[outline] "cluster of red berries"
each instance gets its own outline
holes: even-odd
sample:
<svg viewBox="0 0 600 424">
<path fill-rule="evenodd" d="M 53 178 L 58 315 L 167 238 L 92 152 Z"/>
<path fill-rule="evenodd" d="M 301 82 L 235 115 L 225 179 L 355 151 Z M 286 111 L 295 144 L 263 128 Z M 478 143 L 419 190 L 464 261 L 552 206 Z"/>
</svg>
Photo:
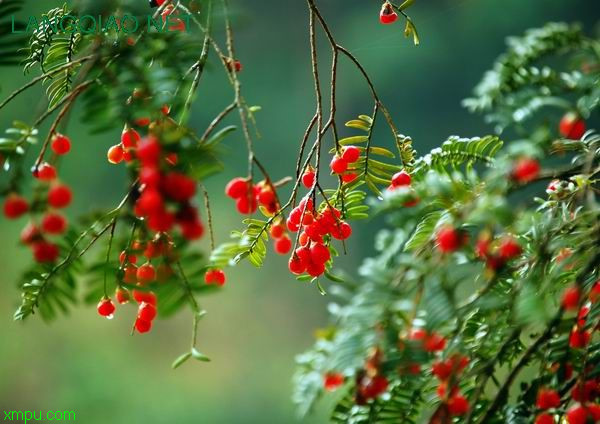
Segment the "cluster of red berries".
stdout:
<svg viewBox="0 0 600 424">
<path fill-rule="evenodd" d="M 469 410 L 469 402 L 459 391 L 457 384 L 457 379 L 469 363 L 469 359 L 465 356 L 459 354 L 455 354 L 446 359 L 434 362 L 432 366 L 432 374 L 437 377 L 440 382 L 437 389 L 437 394 L 446 406 L 449 413 L 453 416 L 460 416 L 466 414 Z"/>
<path fill-rule="evenodd" d="M 327 246 L 325 237 L 341 240 L 346 240 L 352 234 L 352 228 L 348 223 L 341 219 L 341 211 L 327 204 L 321 212 L 315 210 L 313 200 L 309 198 L 304 198 L 297 207 L 292 210 L 287 220 L 287 228 L 292 232 L 301 231 L 299 235 L 299 245 L 289 260 L 288 266 L 290 271 L 295 274 L 301 274 L 306 272 L 313 277 L 317 277 L 325 272 L 325 265 L 331 258 L 331 252 Z"/>
<path fill-rule="evenodd" d="M 577 321 L 570 333 L 569 340 L 570 347 L 574 349 L 583 349 L 588 345 L 591 339 L 591 331 L 586 328 L 587 317 L 590 311 L 591 304 L 597 302 L 600 298 L 600 280 L 593 285 L 585 304 L 582 300 L 581 290 L 575 285 L 567 288 L 563 293 L 561 301 L 561 306 L 567 311 L 577 311 Z"/>
<path fill-rule="evenodd" d="M 389 383 L 388 379 L 381 372 L 383 357 L 383 352 L 378 348 L 373 348 L 365 362 L 364 368 L 357 373 L 356 378 L 355 402 L 359 405 L 364 405 L 370 400 L 379 397 L 387 391 Z"/>
<path fill-rule="evenodd" d="M 475 252 L 477 256 L 486 262 L 487 268 L 496 271 L 502 268 L 505 264 L 521 255 L 522 251 L 522 248 L 516 239 L 510 235 L 505 235 L 494 242 L 488 232 L 483 232 L 479 237 L 475 246 Z"/>
<path fill-rule="evenodd" d="M 419 343 L 423 350 L 427 352 L 432 353 L 442 351 L 445 349 L 447 341 L 443 336 L 438 333 L 434 332 L 428 332 L 424 329 L 413 329 L 409 335 L 409 340 Z"/>
<path fill-rule="evenodd" d="M 398 19 L 398 15 L 395 11 L 391 3 L 386 0 L 382 5 L 380 12 L 379 19 L 382 24 L 392 24 Z"/>
<path fill-rule="evenodd" d="M 341 176 L 343 183 L 349 183 L 353 181 L 357 178 L 357 174 L 350 169 L 351 164 L 356 163 L 360 158 L 361 151 L 359 147 L 353 146 L 347 146 L 342 149 L 341 155 L 336 154 L 332 159 L 330 163 L 330 168 L 332 173 Z M 313 184 L 306 184 L 314 181 L 314 169 L 310 166 L 305 172 L 302 179 L 303 184 L 308 188 L 312 187 Z"/>
<path fill-rule="evenodd" d="M 274 241 L 274 249 L 276 253 L 283 255 L 288 254 L 292 247 L 292 242 L 286 231 L 285 225 L 283 224 L 282 220 L 278 220 L 271 226 L 270 230 L 270 234 Z"/>
<path fill-rule="evenodd" d="M 68 226 L 67 219 L 56 210 L 67 207 L 71 203 L 72 193 L 68 186 L 58 181 L 56 168 L 47 162 L 43 162 L 33 169 L 33 175 L 44 185 L 48 184 L 45 200 L 34 200 L 32 205 L 21 195 L 12 193 L 6 197 L 3 210 L 6 218 L 16 219 L 29 212 L 36 213 L 43 209 L 44 213 L 39 222 L 34 218 L 24 227 L 21 233 L 21 242 L 31 248 L 35 260 L 40 263 L 53 263 L 58 259 L 60 252 L 58 246 L 48 238 L 63 234 Z M 52 137 L 50 143 L 51 149 L 56 156 L 66 155 L 71 150 L 71 142 L 69 138 L 56 132 Z"/>
<path fill-rule="evenodd" d="M 596 423 L 600 421 L 600 405 L 591 402 L 600 395 L 600 387 L 597 381 L 591 380 L 582 384 L 578 383 L 571 391 L 571 397 L 577 403 L 566 412 L 566 422 L 569 424 L 581 424 Z M 561 398 L 559 393 L 555 390 L 546 388 L 542 388 L 538 392 L 536 400 L 536 406 L 541 412 L 536 416 L 535 424 L 555 424 L 554 414 L 547 411 L 559 408 L 561 404 Z"/>
<path fill-rule="evenodd" d="M 262 181 L 256 185 L 252 184 L 251 180 L 238 177 L 233 179 L 226 185 L 225 194 L 236 201 L 236 207 L 239 213 L 244 214 L 251 214 L 255 213 L 259 205 L 263 206 L 267 214 L 274 215 L 279 209 L 279 204 L 275 190 L 272 184 L 266 181 Z"/>
<path fill-rule="evenodd" d="M 388 192 L 401 192 L 407 195 L 407 197 L 402 206 L 409 207 L 413 207 L 418 204 L 420 199 L 414 190 L 411 186 L 412 180 L 411 176 L 405 171 L 400 171 L 393 175 L 392 177 L 390 186 L 387 189 Z"/>
</svg>

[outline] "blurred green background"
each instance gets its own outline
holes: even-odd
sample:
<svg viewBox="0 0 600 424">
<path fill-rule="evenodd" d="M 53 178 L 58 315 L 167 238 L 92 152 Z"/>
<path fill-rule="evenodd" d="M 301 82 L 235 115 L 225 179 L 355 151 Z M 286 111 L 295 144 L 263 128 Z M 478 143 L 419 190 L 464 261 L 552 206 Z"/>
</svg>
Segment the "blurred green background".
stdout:
<svg viewBox="0 0 600 424">
<path fill-rule="evenodd" d="M 202 300 L 202 306 L 210 312 L 200 324 L 199 348 L 214 360 L 209 364 L 190 362 L 172 372 L 170 362 L 188 346 L 192 319 L 186 310 L 170 321 L 159 321 L 149 335 L 130 337 L 129 332 L 136 308 L 122 307 L 113 321 L 101 320 L 92 308 L 80 307 L 69 316 L 47 325 L 34 317 L 23 324 L 11 321 L 20 298 L 14 282 L 30 258 L 29 252 L 16 244 L 23 222 L 1 222 L 2 246 L 0 253 L 0 410 L 74 410 L 78 421 L 91 424 L 186 422 L 219 423 L 287 423 L 296 420 L 290 397 L 295 354 L 311 345 L 315 328 L 325 325 L 327 299 L 313 286 L 295 281 L 287 272 L 285 259 L 270 254 L 265 268 L 259 271 L 246 264 L 228 271 L 229 282 L 222 293 Z M 480 117 L 471 116 L 459 105 L 504 47 L 504 38 L 549 21 L 581 21 L 590 28 L 600 11 L 598 0 L 549 1 L 443 0 L 418 1 L 410 11 L 422 37 L 419 48 L 403 38 L 401 25 L 380 26 L 377 17 L 380 1 L 320 1 L 337 39 L 363 62 L 403 133 L 411 135 L 418 151 L 425 152 L 452 134 L 473 136 L 491 132 Z M 297 144 L 315 108 L 308 54 L 305 2 L 268 0 L 244 2 L 231 0 L 235 15 L 238 56 L 245 66 L 241 76 L 247 102 L 263 106 L 257 116 L 262 138 L 256 142 L 257 153 L 276 179 L 293 173 Z M 61 170 L 62 178 L 75 189 L 76 201 L 68 211 L 69 216 L 117 203 L 125 186 L 124 168 L 111 166 L 104 160 L 107 148 L 118 140 L 119 131 L 90 136 L 74 111 L 68 130 L 75 147 Z M 225 172 L 207 182 L 216 214 L 217 240 L 224 241 L 231 229 L 240 227 L 240 217 L 235 213 L 233 203 L 220 194 L 225 183 L 245 170 L 245 147 L 239 133 L 226 140 L 224 152 Z M 209 69 L 193 109 L 193 126 L 200 129 L 233 98 L 215 69 Z M 344 62 L 340 69 L 339 122 L 372 110 L 367 91 L 354 68 Z M 374 230 L 382 224 L 376 220 L 354 224 L 355 234 L 348 244 L 350 253 L 336 264 L 352 273 L 359 260 L 370 253 Z M 30 120 L 32 108 L 42 94 L 40 87 L 29 91 L 20 100 L 0 112 L 0 128 L 7 128 L 14 119 Z M 27 80 L 18 68 L 2 69 L 0 98 Z M 36 15 L 63 2 L 31 0 L 22 15 Z M 327 421 L 323 407 L 304 422 L 318 423 Z M 376 144 L 389 145 L 389 136 L 377 133 Z M 330 52 L 323 43 L 321 56 Z"/>
</svg>

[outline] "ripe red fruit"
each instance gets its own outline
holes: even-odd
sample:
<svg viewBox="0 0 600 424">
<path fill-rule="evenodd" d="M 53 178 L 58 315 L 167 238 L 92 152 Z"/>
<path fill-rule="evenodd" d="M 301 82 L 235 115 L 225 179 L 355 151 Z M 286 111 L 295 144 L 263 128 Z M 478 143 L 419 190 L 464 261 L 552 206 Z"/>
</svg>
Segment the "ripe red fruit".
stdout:
<svg viewBox="0 0 600 424">
<path fill-rule="evenodd" d="M 160 184 L 161 178 L 161 174 L 158 168 L 154 167 L 143 167 L 140 171 L 139 177 L 140 179 L 140 183 L 146 185 L 147 187 L 151 187 L 156 188 Z"/>
<path fill-rule="evenodd" d="M 61 184 L 55 184 L 49 189 L 48 194 L 47 200 L 49 205 L 55 208 L 62 208 L 67 206 L 71 203 L 72 197 L 72 193 L 68 186 Z"/>
<path fill-rule="evenodd" d="M 8 196 L 5 201 L 3 210 L 6 217 L 10 219 L 14 219 L 18 218 L 24 214 L 29 210 L 29 205 L 25 198 L 17 194 L 12 193 Z"/>
<path fill-rule="evenodd" d="M 502 238 L 498 247 L 498 253 L 500 258 L 504 260 L 509 260 L 514 258 L 518 256 L 522 253 L 522 249 L 517 240 L 510 236 Z"/>
<path fill-rule="evenodd" d="M 317 277 L 319 276 L 325 272 L 325 265 L 321 263 L 309 262 L 306 267 L 306 271 L 309 275 L 313 277 Z"/>
<path fill-rule="evenodd" d="M 150 215 L 160 213 L 164 207 L 164 203 L 161 195 L 159 191 L 155 189 L 149 188 L 145 189 L 136 203 L 140 210 L 144 215 Z"/>
<path fill-rule="evenodd" d="M 180 224 L 181 230 L 182 235 L 185 239 L 190 241 L 199 239 L 203 236 L 204 232 L 204 227 L 200 221 L 193 221 L 189 222 L 185 222 Z"/>
<path fill-rule="evenodd" d="M 574 328 L 571 332 L 569 338 L 569 343 L 570 347 L 574 349 L 578 349 L 585 348 L 588 344 L 590 340 L 590 335 L 589 331 L 577 328 Z"/>
<path fill-rule="evenodd" d="M 444 349 L 446 345 L 446 339 L 438 333 L 430 333 L 424 340 L 423 347 L 425 351 L 429 352 L 433 352 L 440 351 Z"/>
<path fill-rule="evenodd" d="M 152 325 L 151 321 L 147 321 L 139 318 L 137 318 L 135 322 L 135 329 L 141 334 L 148 332 L 151 329 Z"/>
<path fill-rule="evenodd" d="M 50 263 L 55 262 L 59 255 L 59 249 L 54 243 L 48 242 L 44 240 L 40 240 L 33 243 L 31 246 L 35 260 L 39 263 Z"/>
<path fill-rule="evenodd" d="M 341 174 L 347 170 L 348 166 L 348 162 L 342 158 L 338 156 L 334 156 L 330 164 L 331 171 L 335 174 Z"/>
<path fill-rule="evenodd" d="M 172 166 L 176 166 L 178 163 L 179 162 L 177 153 L 173 152 L 166 155 L 165 160 L 168 164 Z"/>
<path fill-rule="evenodd" d="M 34 176 L 38 179 L 44 181 L 50 181 L 56 178 L 57 174 L 56 170 L 53 166 L 46 162 L 42 162 L 37 168 L 34 172 Z"/>
<path fill-rule="evenodd" d="M 549 389 L 540 389 L 537 394 L 536 405 L 539 409 L 545 410 L 553 408 L 557 408 L 560 404 L 560 396 L 557 391 Z"/>
<path fill-rule="evenodd" d="M 157 314 L 156 307 L 153 305 L 149 303 L 142 302 L 139 307 L 138 312 L 138 319 L 145 321 L 151 321 L 155 318 Z"/>
<path fill-rule="evenodd" d="M 314 168 L 310 167 L 304 172 L 304 173 L 302 177 L 302 184 L 303 184 L 305 188 L 311 188 L 314 184 L 315 179 L 316 175 Z"/>
<path fill-rule="evenodd" d="M 276 253 L 283 255 L 288 253 L 290 251 L 292 247 L 292 243 L 289 237 L 285 236 L 282 236 L 282 237 L 276 240 L 274 246 Z"/>
<path fill-rule="evenodd" d="M 255 197 L 253 196 L 249 197 L 245 195 L 237 199 L 236 203 L 236 207 L 239 213 L 244 214 L 253 214 L 256 210 L 258 205 Z"/>
<path fill-rule="evenodd" d="M 325 390 L 329 391 L 333 391 L 340 387 L 344 382 L 345 379 L 343 373 L 333 372 L 329 372 L 324 375 L 324 386 Z"/>
<path fill-rule="evenodd" d="M 569 409 L 566 415 L 567 422 L 570 424 L 586 424 L 587 422 L 588 411 L 586 409 L 583 405 L 577 404 L 579 405 L 575 405 Z"/>
<path fill-rule="evenodd" d="M 137 267 L 134 263 L 130 263 L 125 267 L 124 271 L 123 280 L 126 283 L 131 284 L 135 284 L 137 281 Z"/>
<path fill-rule="evenodd" d="M 275 201 L 275 194 L 271 187 L 267 186 L 265 186 L 260 189 L 260 191 L 258 195 L 258 200 L 261 204 L 266 206 L 267 205 L 273 204 Z"/>
<path fill-rule="evenodd" d="M 128 290 L 120 288 L 117 288 L 115 292 L 115 297 L 118 303 L 121 304 L 125 304 L 129 302 L 130 298 L 130 294 Z"/>
<path fill-rule="evenodd" d="M 344 221 L 340 221 L 339 223 L 334 223 L 332 228 L 331 235 L 335 238 L 339 240 L 346 240 L 351 236 L 352 232 L 352 228 L 348 223 Z"/>
<path fill-rule="evenodd" d="M 137 156 L 144 166 L 157 166 L 160 159 L 161 153 L 161 147 L 159 141 L 153 136 L 148 136 L 140 140 L 137 152 Z"/>
<path fill-rule="evenodd" d="M 166 211 L 162 211 L 159 213 L 153 214 L 148 217 L 147 224 L 148 228 L 154 231 L 159 232 L 165 232 L 170 230 L 173 226 L 175 222 L 175 216 L 171 213 Z"/>
<path fill-rule="evenodd" d="M 410 185 L 412 180 L 410 175 L 406 172 L 405 171 L 401 171 L 393 175 L 391 182 L 394 187 L 406 186 Z"/>
<path fill-rule="evenodd" d="M 43 232 L 50 234 L 62 234 L 66 230 L 67 226 L 67 222 L 65 218 L 61 215 L 57 213 L 48 213 L 43 217 L 41 225 Z"/>
<path fill-rule="evenodd" d="M 207 284 L 212 284 L 214 283 L 220 286 L 222 286 L 226 283 L 226 278 L 225 274 L 222 270 L 218 269 L 213 269 L 215 270 L 210 270 L 206 272 L 204 277 L 206 285 Z"/>
<path fill-rule="evenodd" d="M 436 376 L 438 379 L 443 381 L 448 379 L 452 373 L 452 364 L 445 361 L 441 361 L 433 363 L 432 368 L 432 374 Z"/>
<path fill-rule="evenodd" d="M 512 175 L 513 179 L 520 183 L 527 183 L 533 180 L 538 177 L 540 170 L 540 165 L 538 161 L 534 159 L 530 158 L 522 158 L 515 163 L 512 171 Z"/>
<path fill-rule="evenodd" d="M 590 380 L 583 382 L 579 382 L 575 385 L 571 391 L 571 396 L 574 401 L 583 402 L 588 402 L 600 395 L 600 387 L 598 383 L 594 380 Z"/>
<path fill-rule="evenodd" d="M 68 137 L 58 133 L 55 133 L 52 139 L 51 144 L 51 150 L 58 155 L 63 155 L 69 152 L 71 148 L 71 143 Z"/>
<path fill-rule="evenodd" d="M 149 263 L 145 263 L 138 268 L 136 274 L 137 279 L 140 283 L 145 284 L 149 283 L 155 280 L 156 276 L 156 272 L 154 266 Z"/>
<path fill-rule="evenodd" d="M 243 196 L 248 194 L 249 187 L 250 185 L 248 181 L 240 177 L 238 177 L 231 180 L 226 186 L 225 191 L 226 195 L 234 199 L 237 199 Z"/>
<path fill-rule="evenodd" d="M 559 132 L 563 137 L 575 140 L 579 140 L 584 134 L 586 130 L 585 122 L 574 112 L 569 112 L 563 116 L 559 124 Z"/>
<path fill-rule="evenodd" d="M 593 303 L 597 301 L 600 297 L 600 281 L 597 281 L 592 288 L 589 294 L 590 300 Z"/>
<path fill-rule="evenodd" d="M 540 414 L 536 417 L 535 424 L 554 424 L 554 419 L 552 415 L 551 414 L 543 413 L 544 414 Z"/>
<path fill-rule="evenodd" d="M 141 138 L 140 134 L 134 129 L 130 128 L 123 130 L 121 137 L 121 143 L 123 148 L 128 149 L 132 148 L 136 148 Z"/>
<path fill-rule="evenodd" d="M 146 303 L 151 304 L 156 306 L 157 301 L 156 296 L 153 292 L 149 292 L 137 290 L 133 290 L 133 296 L 136 301 L 136 302 L 141 303 L 145 302 Z"/>
<path fill-rule="evenodd" d="M 99 302 L 97 306 L 97 310 L 99 314 L 100 315 L 104 317 L 111 317 L 112 315 L 115 311 L 115 307 L 111 299 L 107 298 L 104 298 Z"/>
<path fill-rule="evenodd" d="M 563 308 L 567 310 L 572 310 L 576 309 L 579 305 L 580 297 L 580 291 L 578 287 L 574 286 L 567 288 L 564 292 L 562 296 L 562 301 L 561 303 Z"/>
<path fill-rule="evenodd" d="M 235 60 L 231 58 L 227 60 L 227 67 L 230 72 L 234 71 L 238 73 L 242 71 L 243 67 L 242 63 L 238 60 Z"/>
<path fill-rule="evenodd" d="M 459 394 L 456 394 L 450 398 L 447 403 L 449 413 L 454 416 L 460 416 L 466 414 L 469 410 L 469 404 L 467 399 L 463 396 Z"/>
<path fill-rule="evenodd" d="M 293 254 L 288 263 L 288 267 L 291 272 L 295 274 L 301 274 L 306 271 L 306 266 L 304 262 L 296 255 L 298 254 Z"/>
<path fill-rule="evenodd" d="M 350 172 L 352 173 L 347 173 L 342 175 L 341 177 L 343 182 L 346 183 L 350 183 L 355 180 L 358 176 L 358 174 L 354 173 Z"/>
<path fill-rule="evenodd" d="M 170 172 L 163 178 L 162 187 L 165 193 L 171 198 L 180 202 L 184 202 L 192 198 L 196 192 L 196 184 L 194 180 L 183 174 L 175 172 Z"/>
<path fill-rule="evenodd" d="M 388 385 L 388 381 L 386 377 L 377 375 L 372 377 L 362 389 L 362 393 L 365 398 L 369 399 L 377 397 L 384 393 L 387 389 Z"/>
<path fill-rule="evenodd" d="M 285 232 L 285 227 L 280 223 L 271 226 L 270 230 L 270 234 L 272 238 L 277 239 L 281 237 L 282 237 Z"/>
<path fill-rule="evenodd" d="M 360 150 L 358 147 L 354 146 L 348 146 L 343 149 L 342 155 L 342 159 L 348 163 L 353 163 L 357 161 L 360 157 Z"/>
<path fill-rule="evenodd" d="M 107 153 L 107 157 L 108 161 L 109 162 L 113 164 L 117 164 L 124 160 L 124 151 L 121 145 L 115 145 L 111 147 L 110 147 Z"/>
<path fill-rule="evenodd" d="M 462 242 L 462 238 L 460 234 L 456 229 L 451 226 L 444 226 L 437 231 L 436 236 L 436 243 L 439 250 L 443 253 L 448 253 L 456 251 L 460 247 Z"/>
<path fill-rule="evenodd" d="M 331 257 L 330 251 L 325 245 L 318 243 L 314 243 L 310 249 L 311 257 L 311 261 L 317 264 L 323 264 L 327 262 Z"/>
<path fill-rule="evenodd" d="M 427 337 L 427 333 L 426 330 L 422 329 L 413 329 L 408 336 L 409 340 L 417 341 L 421 341 L 425 339 Z"/>
<path fill-rule="evenodd" d="M 389 24 L 393 23 L 397 20 L 398 16 L 397 14 L 390 3 L 386 1 L 382 6 L 380 13 L 379 19 L 382 24 Z"/>
</svg>

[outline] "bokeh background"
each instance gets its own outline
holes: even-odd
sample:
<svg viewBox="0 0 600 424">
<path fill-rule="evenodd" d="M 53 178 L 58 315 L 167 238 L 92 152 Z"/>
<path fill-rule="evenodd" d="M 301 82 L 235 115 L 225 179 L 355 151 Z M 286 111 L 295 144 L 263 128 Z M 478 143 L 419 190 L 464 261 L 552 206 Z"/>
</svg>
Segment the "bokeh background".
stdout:
<svg viewBox="0 0 600 424">
<path fill-rule="evenodd" d="M 12 322 L 12 314 L 20 301 L 15 282 L 30 258 L 29 252 L 16 244 L 22 223 L 0 221 L 0 410 L 75 410 L 77 421 L 87 423 L 288 423 L 297 420 L 291 400 L 294 355 L 311 345 L 315 328 L 326 325 L 326 306 L 332 299 L 321 296 L 315 287 L 294 280 L 287 271 L 285 259 L 270 254 L 263 270 L 255 270 L 247 263 L 228 271 L 229 281 L 223 293 L 202 299 L 202 306 L 209 311 L 199 328 L 199 348 L 214 360 L 207 364 L 190 361 L 174 372 L 169 365 L 188 346 L 191 316 L 184 310 L 175 319 L 158 322 L 150 335 L 129 337 L 135 307 L 121 308 L 116 320 L 100 320 L 94 309 L 84 306 L 48 325 L 33 317 L 25 323 Z M 402 26 L 380 26 L 377 17 L 380 1 L 320 1 L 338 41 L 355 54 L 364 64 L 403 133 L 411 135 L 418 150 L 424 153 L 452 134 L 473 136 L 491 132 L 480 117 L 470 115 L 459 105 L 504 47 L 505 37 L 549 21 L 580 21 L 591 31 L 600 11 L 598 0 L 551 1 L 547 0 L 419 0 L 410 11 L 422 38 L 418 48 L 402 36 Z M 308 52 L 305 2 L 287 0 L 231 1 L 235 14 L 238 56 L 245 66 L 241 76 L 247 102 L 263 106 L 257 117 L 262 138 L 256 142 L 257 153 L 276 179 L 293 173 L 297 144 L 315 108 Z M 77 198 L 68 212 L 70 216 L 117 203 L 126 184 L 123 168 L 110 166 L 104 159 L 107 148 L 118 140 L 120 130 L 92 136 L 78 119 L 77 108 L 67 130 L 75 147 L 61 171 L 64 180 L 73 186 Z M 239 133 L 226 140 L 223 156 L 227 171 L 205 183 L 213 196 L 218 241 L 224 241 L 230 230 L 241 226 L 231 201 L 220 194 L 225 183 L 245 170 L 245 147 Z M 340 69 L 339 112 L 340 121 L 372 110 L 368 94 L 355 69 L 344 62 Z M 209 69 L 193 109 L 193 125 L 199 129 L 233 97 L 214 69 Z M 374 230 L 382 224 L 377 219 L 354 225 L 355 233 L 349 243 L 349 254 L 336 263 L 352 275 L 359 260 L 370 254 Z M 37 87 L 0 113 L 0 128 L 7 128 L 14 119 L 27 120 L 42 91 Z M 26 80 L 18 68 L 2 69 L 1 98 Z M 36 15 L 63 2 L 31 0 L 22 15 Z M 303 422 L 314 423 L 327 422 L 323 406 Z M 374 141 L 382 146 L 390 143 L 383 132 Z M 322 45 L 322 55 L 329 53 L 326 45 Z"/>
</svg>

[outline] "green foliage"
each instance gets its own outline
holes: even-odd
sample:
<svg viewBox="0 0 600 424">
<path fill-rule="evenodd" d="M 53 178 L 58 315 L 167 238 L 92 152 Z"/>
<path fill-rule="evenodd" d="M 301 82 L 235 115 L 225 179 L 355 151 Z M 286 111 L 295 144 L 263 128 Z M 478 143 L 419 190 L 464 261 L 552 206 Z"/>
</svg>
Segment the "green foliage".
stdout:
<svg viewBox="0 0 600 424">
<path fill-rule="evenodd" d="M 13 32 L 13 23 L 12 19 L 2 19 L 12 16 L 17 12 L 22 9 L 24 0 L 0 0 L 0 66 L 11 66 L 18 65 L 22 59 L 22 55 L 19 48 L 26 43 L 27 37 L 23 35 L 15 35 Z M 19 28 L 24 24 L 16 19 L 14 23 L 15 28 Z"/>
</svg>

